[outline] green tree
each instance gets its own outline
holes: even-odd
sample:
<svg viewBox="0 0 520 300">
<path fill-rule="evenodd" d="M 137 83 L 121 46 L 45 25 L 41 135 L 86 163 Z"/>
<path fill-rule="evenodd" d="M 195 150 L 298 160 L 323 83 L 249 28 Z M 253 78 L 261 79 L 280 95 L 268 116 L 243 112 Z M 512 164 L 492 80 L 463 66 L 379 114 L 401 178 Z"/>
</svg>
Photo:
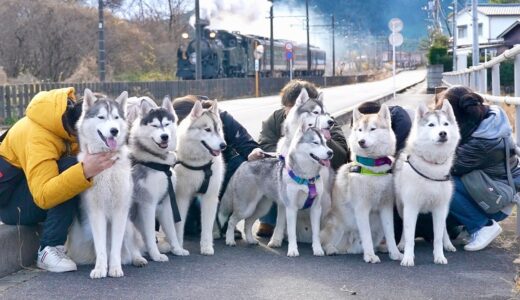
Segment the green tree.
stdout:
<svg viewBox="0 0 520 300">
<path fill-rule="evenodd" d="M 516 3 L 520 3 L 520 0 L 489 0 L 489 3 L 498 4 L 507 4 Z"/>
</svg>

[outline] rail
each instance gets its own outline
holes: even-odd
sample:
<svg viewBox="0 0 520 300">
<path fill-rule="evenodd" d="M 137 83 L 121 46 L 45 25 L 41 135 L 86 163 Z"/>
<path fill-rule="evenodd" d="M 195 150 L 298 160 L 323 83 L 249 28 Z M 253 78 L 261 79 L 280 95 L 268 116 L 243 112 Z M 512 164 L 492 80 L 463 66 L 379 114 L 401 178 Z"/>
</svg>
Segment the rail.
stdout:
<svg viewBox="0 0 520 300">
<path fill-rule="evenodd" d="M 502 54 L 485 63 L 480 64 L 460 71 L 447 72 L 443 73 L 443 83 L 448 86 L 459 85 L 469 86 L 486 100 L 490 102 L 508 104 L 515 106 L 515 135 L 518 151 L 518 143 L 520 140 L 520 43 Z M 500 65 L 503 61 L 514 59 L 514 96 L 502 96 L 500 88 Z M 520 202 L 517 206 L 517 225 L 516 229 L 517 235 L 520 235 Z M 488 69 L 491 69 L 491 94 L 489 94 L 488 85 Z"/>
</svg>

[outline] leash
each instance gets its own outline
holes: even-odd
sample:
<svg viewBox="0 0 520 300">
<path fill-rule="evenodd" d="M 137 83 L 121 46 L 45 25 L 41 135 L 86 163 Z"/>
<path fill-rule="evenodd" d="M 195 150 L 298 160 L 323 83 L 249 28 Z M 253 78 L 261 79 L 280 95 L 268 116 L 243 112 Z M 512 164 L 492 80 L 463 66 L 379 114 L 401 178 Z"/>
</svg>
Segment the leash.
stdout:
<svg viewBox="0 0 520 300">
<path fill-rule="evenodd" d="M 286 166 L 288 173 L 289 177 L 294 180 L 297 184 L 303 185 L 307 185 L 309 191 L 308 192 L 307 198 L 301 210 L 304 210 L 312 206 L 317 196 L 317 192 L 315 183 L 320 177 L 319 173 L 317 176 L 310 178 L 304 178 L 297 176 L 289 167 L 287 163 L 286 165 L 285 157 L 281 155 L 279 155 L 279 160 L 284 163 L 281 167 Z"/>
<path fill-rule="evenodd" d="M 196 166 L 191 166 L 181 161 L 177 161 L 174 165 L 180 164 L 181 165 L 188 169 L 196 171 L 203 171 L 204 173 L 204 178 L 202 183 L 197 192 L 197 193 L 204 194 L 207 192 L 209 185 L 210 179 L 213 173 L 211 169 L 213 162 L 211 159 L 207 164 L 201 166 L 195 167 Z"/>
<path fill-rule="evenodd" d="M 154 170 L 162 172 L 167 176 L 168 186 L 168 192 L 170 199 L 171 204 L 175 223 L 180 222 L 181 219 L 176 199 L 176 197 L 172 182 L 171 181 L 172 174 L 170 165 L 157 163 L 149 162 L 134 161 L 134 165 L 139 164 Z"/>
<path fill-rule="evenodd" d="M 439 182 L 443 182 L 451 180 L 451 175 L 449 174 L 445 175 L 444 178 L 440 179 L 432 178 L 427 176 L 414 167 L 412 163 L 409 161 L 410 155 L 408 155 L 405 161 L 405 162 L 409 164 L 412 169 L 419 175 L 426 179 L 433 181 Z"/>
<path fill-rule="evenodd" d="M 382 172 L 375 172 L 363 166 L 376 167 L 386 165 L 392 166 L 392 160 L 387 156 L 375 159 L 373 158 L 364 157 L 356 155 L 356 161 L 349 168 L 349 172 L 354 173 L 358 173 L 363 175 L 376 176 L 383 176 L 392 173 L 392 169 Z"/>
</svg>

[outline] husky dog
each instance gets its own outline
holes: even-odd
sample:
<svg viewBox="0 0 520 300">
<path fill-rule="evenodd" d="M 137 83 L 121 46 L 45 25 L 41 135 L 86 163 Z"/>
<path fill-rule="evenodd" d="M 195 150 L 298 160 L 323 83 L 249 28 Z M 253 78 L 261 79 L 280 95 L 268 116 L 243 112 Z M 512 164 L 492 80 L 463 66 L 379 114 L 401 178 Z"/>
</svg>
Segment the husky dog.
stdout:
<svg viewBox="0 0 520 300">
<path fill-rule="evenodd" d="M 180 247 L 174 223 L 174 217 L 172 211 L 172 205 L 169 193 L 169 185 L 175 186 L 175 177 L 170 170 L 176 160 L 175 154 L 176 142 L 177 118 L 169 97 L 165 97 L 160 108 L 143 99 L 140 106 L 141 110 L 130 131 L 130 149 L 133 162 L 132 175 L 134 181 L 133 200 L 136 215 L 134 222 L 143 237 L 149 257 L 155 261 L 168 261 L 168 257 L 159 252 L 156 241 L 155 228 L 155 221 L 156 215 L 162 228 L 165 233 L 167 241 L 172 247 L 172 253 L 176 255 L 186 255 L 190 253 Z"/>
<path fill-rule="evenodd" d="M 177 149 L 178 161 L 174 168 L 176 175 L 176 191 L 181 219 L 175 226 L 177 231 L 180 247 L 183 247 L 184 225 L 189 205 L 197 195 L 201 201 L 201 255 L 214 255 L 213 240 L 213 227 L 217 211 L 219 190 L 223 179 L 224 167 L 220 152 L 226 148 L 222 126 L 216 100 L 209 109 L 203 109 L 201 101 L 196 101 L 189 115 L 179 124 L 177 136 Z"/>
<path fill-rule="evenodd" d="M 121 265 L 121 256 L 123 239 L 127 222 L 131 201 L 132 180 L 131 175 L 131 166 L 125 141 L 127 136 L 127 124 L 125 120 L 125 103 L 127 99 L 127 92 L 123 92 L 116 100 L 105 98 L 96 98 L 89 89 L 85 89 L 82 114 L 77 125 L 80 148 L 78 158 L 81 162 L 87 153 L 97 153 L 110 151 L 117 152 L 116 162 L 112 167 L 93 177 L 93 186 L 81 194 L 80 211 L 83 220 L 76 219 L 72 226 L 67 245 L 67 252 L 76 263 L 87 263 L 91 262 L 93 255 L 91 246 L 86 246 L 93 241 L 95 252 L 95 266 L 90 274 L 90 278 L 101 278 L 107 276 L 107 265 L 109 277 L 119 277 L 124 276 Z M 106 256 L 109 247 L 110 257 Z"/>
<path fill-rule="evenodd" d="M 340 245 L 345 253 L 359 253 L 362 248 L 365 262 L 378 263 L 381 259 L 374 253 L 374 245 L 379 246 L 384 234 L 391 260 L 400 260 L 402 255 L 397 248 L 394 235 L 393 216 L 394 194 L 391 170 L 392 166 L 392 156 L 395 151 L 396 139 L 391 127 L 391 116 L 388 108 L 384 103 L 378 114 L 361 114 L 357 108 L 353 111 L 353 126 L 348 141 L 352 154 L 353 163 L 342 166 L 338 172 L 332 194 L 332 208 L 321 236 L 327 254 L 336 254 Z"/>
<path fill-rule="evenodd" d="M 398 211 L 403 218 L 404 231 L 399 246 L 404 249 L 404 257 L 401 262 L 401 266 L 414 266 L 414 244 L 416 221 L 419 213 L 431 212 L 433 217 L 434 237 L 434 263 L 439 264 L 448 264 L 443 252 L 443 247 L 448 251 L 456 251 L 449 238 L 446 228 L 446 220 L 453 191 L 453 184 L 449 176 L 453 161 L 456 147 L 460 138 L 459 130 L 452 107 L 448 101 L 444 100 L 441 110 L 430 111 L 423 103 L 418 107 L 410 136 L 407 142 L 407 146 L 396 162 L 395 171 L 395 185 Z"/>
<path fill-rule="evenodd" d="M 141 115 L 142 111 L 142 103 L 146 103 L 147 107 L 156 108 L 158 107 L 156 103 L 151 98 L 146 96 L 141 96 L 143 97 L 130 97 L 127 99 L 126 108 L 126 118 L 129 125 L 129 126 L 133 126 L 132 125 L 137 118 Z"/>
<path fill-rule="evenodd" d="M 331 149 L 326 146 L 325 139 L 317 128 L 309 128 L 303 123 L 301 129 L 295 135 L 289 149 L 287 156 L 284 160 L 272 159 L 266 159 L 243 163 L 232 178 L 222 200 L 219 213 L 219 219 L 222 225 L 230 214 L 226 235 L 226 244 L 233 247 L 235 243 L 233 232 L 239 220 L 245 219 L 244 229 L 247 243 L 256 245 L 258 241 L 252 236 L 252 226 L 256 219 L 266 214 L 274 201 L 278 202 L 278 210 L 276 226 L 272 237 L 268 245 L 272 247 L 280 247 L 283 239 L 285 224 L 287 216 L 287 230 L 289 243 L 287 256 L 299 256 L 296 239 L 296 225 L 297 213 L 299 209 L 310 207 L 310 216 L 312 228 L 312 244 L 314 255 L 319 256 L 324 255 L 319 239 L 321 208 L 320 200 L 325 186 L 319 176 L 319 172 L 323 166 L 328 167 L 333 154 Z"/>
</svg>

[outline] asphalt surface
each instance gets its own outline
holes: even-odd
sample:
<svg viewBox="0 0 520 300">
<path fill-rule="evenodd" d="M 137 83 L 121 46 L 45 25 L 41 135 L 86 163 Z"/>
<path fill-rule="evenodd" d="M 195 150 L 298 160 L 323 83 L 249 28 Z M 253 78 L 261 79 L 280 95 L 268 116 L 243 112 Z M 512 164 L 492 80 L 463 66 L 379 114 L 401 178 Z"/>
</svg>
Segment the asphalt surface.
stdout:
<svg viewBox="0 0 520 300">
<path fill-rule="evenodd" d="M 286 256 L 287 246 L 285 242 L 281 249 L 271 249 L 266 246 L 268 240 L 262 239 L 259 246 L 248 246 L 241 240 L 236 247 L 226 247 L 223 240 L 215 240 L 215 255 L 211 257 L 199 255 L 199 241 L 197 237 L 188 237 L 185 245 L 192 255 L 186 257 L 175 257 L 170 255 L 170 261 L 163 263 L 150 262 L 145 268 L 124 267 L 125 277 L 90 280 L 89 275 L 92 266 L 81 266 L 77 272 L 58 274 L 32 270 L 23 271 L 0 279 L 0 299 L 129 299 L 280 299 L 284 298 L 309 299 L 520 299 L 520 294 L 515 293 L 515 277 L 518 271 L 512 263 L 519 249 L 512 230 L 515 219 L 510 217 L 502 226 L 505 230 L 501 237 L 485 250 L 477 252 L 466 252 L 458 245 L 455 253 L 447 252 L 448 265 L 433 265 L 432 244 L 417 239 L 415 251 L 415 267 L 409 268 L 400 267 L 399 262 L 389 260 L 388 254 L 379 254 L 383 263 L 373 265 L 365 263 L 360 255 L 348 255 L 325 257 L 313 257 L 310 244 L 299 244 L 300 257 L 290 258 Z M 246 119 L 254 117 L 257 124 L 263 117 L 264 106 L 260 103 L 253 108 L 242 106 L 239 100 L 224 103 L 234 116 L 245 117 L 237 110 L 243 110 Z M 420 95 L 423 89 L 419 86 L 391 103 L 413 107 L 420 101 L 426 101 L 430 96 Z M 278 99 L 255 99 L 262 103 L 270 101 L 268 113 L 278 106 Z"/>
</svg>

